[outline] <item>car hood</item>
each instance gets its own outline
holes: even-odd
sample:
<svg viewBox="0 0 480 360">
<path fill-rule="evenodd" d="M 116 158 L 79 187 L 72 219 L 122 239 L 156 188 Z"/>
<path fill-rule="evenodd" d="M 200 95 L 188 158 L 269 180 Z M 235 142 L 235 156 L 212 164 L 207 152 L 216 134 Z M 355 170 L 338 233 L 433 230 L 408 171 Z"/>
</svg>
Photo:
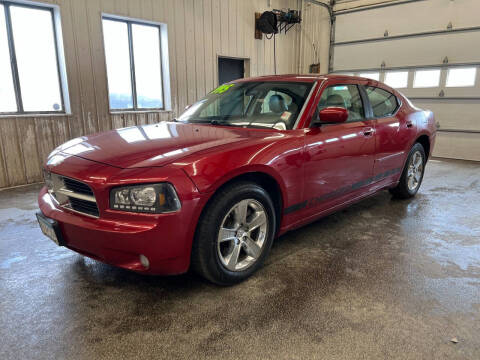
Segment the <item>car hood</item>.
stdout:
<svg viewBox="0 0 480 360">
<path fill-rule="evenodd" d="M 194 153 L 215 148 L 222 149 L 227 146 L 244 141 L 250 138 L 268 136 L 269 131 L 254 131 L 242 128 L 232 128 L 206 125 L 186 124 L 174 122 L 163 122 L 157 124 L 129 127 L 98 134 L 77 138 L 70 141 L 57 148 L 51 156 L 58 152 L 121 168 L 136 168 L 141 167 L 164 166 Z"/>
</svg>

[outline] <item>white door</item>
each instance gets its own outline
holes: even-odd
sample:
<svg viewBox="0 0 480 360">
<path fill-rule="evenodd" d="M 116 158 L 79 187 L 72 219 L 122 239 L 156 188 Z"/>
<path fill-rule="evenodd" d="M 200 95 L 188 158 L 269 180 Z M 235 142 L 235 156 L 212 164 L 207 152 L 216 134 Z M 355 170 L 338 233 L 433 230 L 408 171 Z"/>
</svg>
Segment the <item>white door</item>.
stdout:
<svg viewBox="0 0 480 360">
<path fill-rule="evenodd" d="M 340 11 L 336 13 L 335 30 L 335 42 L 333 48 L 333 72 L 352 74 L 375 78 L 390 85 L 406 95 L 418 107 L 432 110 L 440 126 L 434 152 L 434 156 L 480 161 L 480 0 L 422 0 L 375 6 L 368 9 L 363 8 Z"/>
</svg>

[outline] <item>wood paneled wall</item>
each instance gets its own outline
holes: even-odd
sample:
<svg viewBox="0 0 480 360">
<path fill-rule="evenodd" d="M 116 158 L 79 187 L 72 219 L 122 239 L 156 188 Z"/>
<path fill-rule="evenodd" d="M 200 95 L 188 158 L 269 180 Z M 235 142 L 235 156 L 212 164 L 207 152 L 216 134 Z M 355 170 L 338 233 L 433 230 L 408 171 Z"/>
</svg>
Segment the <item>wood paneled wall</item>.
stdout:
<svg viewBox="0 0 480 360">
<path fill-rule="evenodd" d="M 300 0 L 71 0 L 38 0 L 58 5 L 60 9 L 71 107 L 71 115 L 0 117 L 0 188 L 42 181 L 41 167 L 50 151 L 67 140 L 80 136 L 110 129 L 171 119 L 183 109 L 218 85 L 217 56 L 241 57 L 249 59 L 250 76 L 274 74 L 273 40 L 254 40 L 254 13 L 272 9 L 299 9 L 306 5 Z M 172 101 L 172 111 L 111 114 L 108 105 L 107 83 L 101 21 L 101 13 L 111 14 L 164 23 L 168 25 L 169 51 Z M 301 48 L 302 27 L 308 28 L 309 33 L 322 30 L 313 24 L 321 22 L 324 15 L 320 9 L 316 14 L 310 5 L 305 11 L 308 16 L 302 25 L 293 27 L 288 33 L 277 36 L 277 74 L 288 73 L 308 72 L 308 64 L 313 63 L 309 41 L 303 41 L 309 49 L 305 54 Z M 329 46 L 318 41 L 320 37 L 311 34 L 322 47 Z M 322 61 L 322 70 L 326 71 L 326 60 Z M 300 65 L 300 55 L 307 66 Z"/>
</svg>

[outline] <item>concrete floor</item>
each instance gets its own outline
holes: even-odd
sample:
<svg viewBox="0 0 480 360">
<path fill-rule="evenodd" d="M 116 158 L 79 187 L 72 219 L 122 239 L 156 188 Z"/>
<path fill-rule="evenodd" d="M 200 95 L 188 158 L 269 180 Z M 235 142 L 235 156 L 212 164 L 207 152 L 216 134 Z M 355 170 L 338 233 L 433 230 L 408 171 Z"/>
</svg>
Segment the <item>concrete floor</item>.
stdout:
<svg viewBox="0 0 480 360">
<path fill-rule="evenodd" d="M 385 192 L 338 213 L 284 236 L 277 241 L 264 268 L 248 281 L 230 288 L 219 288 L 190 275 L 175 277 L 145 277 L 96 262 L 56 246 L 41 234 L 35 219 L 37 186 L 0 191 L 0 359 L 40 359 L 205 358 L 232 359 L 241 358 L 272 359 L 480 359 L 480 164 L 436 160 L 428 164 L 422 188 L 416 198 L 408 201 L 395 201 Z M 456 336 L 458 345 L 449 341 Z"/>
</svg>

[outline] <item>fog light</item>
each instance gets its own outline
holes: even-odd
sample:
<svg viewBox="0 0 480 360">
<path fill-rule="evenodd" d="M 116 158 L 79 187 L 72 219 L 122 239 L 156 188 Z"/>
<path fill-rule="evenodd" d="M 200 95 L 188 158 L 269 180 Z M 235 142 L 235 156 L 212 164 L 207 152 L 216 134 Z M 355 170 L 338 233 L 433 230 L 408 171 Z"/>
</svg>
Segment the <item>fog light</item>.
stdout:
<svg viewBox="0 0 480 360">
<path fill-rule="evenodd" d="M 147 269 L 149 268 L 149 261 L 147 257 L 143 255 L 141 255 L 139 256 L 140 262 L 142 265 L 143 266 Z"/>
</svg>

